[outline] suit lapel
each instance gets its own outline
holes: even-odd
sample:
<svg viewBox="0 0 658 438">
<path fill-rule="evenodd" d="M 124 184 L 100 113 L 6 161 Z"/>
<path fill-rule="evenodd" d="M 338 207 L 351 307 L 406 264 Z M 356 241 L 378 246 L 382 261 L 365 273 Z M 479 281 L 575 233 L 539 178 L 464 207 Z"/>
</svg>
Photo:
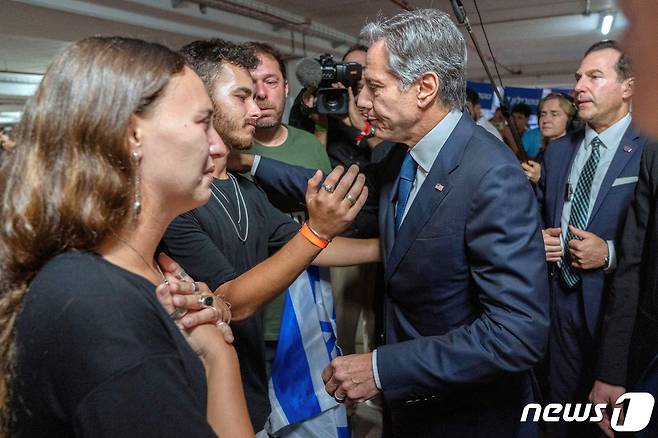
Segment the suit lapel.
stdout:
<svg viewBox="0 0 658 438">
<path fill-rule="evenodd" d="M 449 174 L 458 167 L 463 155 L 465 147 L 473 134 L 475 125 L 467 116 L 463 116 L 445 143 L 411 205 L 403 222 L 394 239 L 386 271 L 387 281 L 397 267 L 401 260 L 415 240 L 423 227 L 438 208 L 452 188 Z M 393 200 L 388 207 L 394 213 Z M 435 188 L 438 184 L 442 185 L 441 189 Z M 393 215 L 389 215 L 393 224 Z"/>
<path fill-rule="evenodd" d="M 630 125 L 625 133 L 602 182 L 594 205 L 588 221 L 588 227 L 599 210 L 607 194 L 611 188 L 614 181 L 619 175 L 628 163 L 631 158 L 636 154 L 640 146 L 639 142 L 640 138 Z"/>
<path fill-rule="evenodd" d="M 581 144 L 584 138 L 584 130 L 573 133 L 571 141 L 571 153 L 569 158 L 568 165 L 562 167 L 562 173 L 558 182 L 557 189 L 555 192 L 554 206 L 555 205 L 553 218 L 552 219 L 552 227 L 560 227 L 562 213 L 565 201 L 565 191 L 567 187 L 568 180 L 571 170 L 574 161 Z M 572 189 L 575 190 L 575 181 Z"/>
<path fill-rule="evenodd" d="M 392 250 L 395 239 L 395 200 L 398 187 L 400 170 L 404 156 L 409 147 L 401 144 L 395 147 L 398 149 L 393 153 L 389 166 L 386 170 L 392 175 L 396 175 L 396 178 L 391 178 L 385 182 L 381 192 L 380 205 L 384 208 L 380 208 L 380 224 L 383 224 L 383 229 L 381 229 L 381 234 L 384 238 L 385 248 L 385 263 L 386 265 Z"/>
</svg>

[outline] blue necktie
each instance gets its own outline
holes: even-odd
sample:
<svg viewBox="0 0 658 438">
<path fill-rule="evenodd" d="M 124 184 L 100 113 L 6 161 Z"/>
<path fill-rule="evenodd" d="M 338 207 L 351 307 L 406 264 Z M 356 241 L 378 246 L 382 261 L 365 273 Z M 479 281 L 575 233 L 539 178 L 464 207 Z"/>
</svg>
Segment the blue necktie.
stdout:
<svg viewBox="0 0 658 438">
<path fill-rule="evenodd" d="M 580 174 L 574 194 L 568 224 L 583 230 L 587 227 L 590 196 L 592 183 L 595 175 L 600 156 L 600 146 L 604 146 L 599 138 L 595 137 L 591 142 L 592 152 Z M 563 278 L 569 287 L 573 287 L 580 279 L 580 275 L 567 263 L 570 258 L 564 257 L 560 270 Z M 577 238 L 571 231 L 567 231 L 564 252 L 568 252 L 568 242 Z"/>
<path fill-rule="evenodd" d="M 400 177 L 398 186 L 397 201 L 395 212 L 395 229 L 396 233 L 400 227 L 404 213 L 415 178 L 416 170 L 418 165 L 408 151 L 404 158 L 400 172 Z"/>
</svg>

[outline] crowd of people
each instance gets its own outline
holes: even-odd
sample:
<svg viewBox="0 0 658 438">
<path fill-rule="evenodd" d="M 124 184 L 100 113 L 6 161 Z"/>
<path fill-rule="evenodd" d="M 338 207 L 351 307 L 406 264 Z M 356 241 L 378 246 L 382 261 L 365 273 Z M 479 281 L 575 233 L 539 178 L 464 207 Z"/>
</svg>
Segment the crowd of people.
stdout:
<svg viewBox="0 0 658 438">
<path fill-rule="evenodd" d="M 314 89 L 302 90 L 295 104 L 300 113 L 282 122 L 288 87 L 285 62 L 278 51 L 264 42 L 235 43 L 218 39 L 193 41 L 176 52 L 162 45 L 124 37 L 90 37 L 70 45 L 52 61 L 7 143 L 0 165 L 3 225 L 0 229 L 0 436 L 194 436 L 346 436 L 347 428 L 322 429 L 310 420 L 321 410 L 345 416 L 344 407 L 378 398 L 384 405 L 384 437 L 577 437 L 616 436 L 626 392 L 658 393 L 658 325 L 656 223 L 658 159 L 657 94 L 649 84 L 658 65 L 654 46 L 658 5 L 635 0 L 622 5 L 630 23 L 623 42 L 603 41 L 592 44 L 574 70 L 573 96 L 551 92 L 539 102 L 537 131 L 528 130 L 528 108 L 514 106 L 511 119 L 523 142 L 519 145 L 501 117 L 483 118 L 477 93 L 466 88 L 466 42 L 449 15 L 436 9 L 415 10 L 367 23 L 360 34 L 366 45 L 349 48 L 343 60 L 364 65 L 363 80 L 348 89 L 348 114 L 326 115 L 315 112 Z M 282 336 L 305 337 L 289 321 L 309 320 L 311 314 L 296 314 L 289 288 L 311 279 L 306 295 L 311 302 L 322 301 L 318 289 L 329 268 L 338 304 L 338 342 L 349 345 L 341 355 L 332 335 L 335 321 L 318 321 L 316 341 L 321 347 L 321 361 L 311 363 Z M 528 403 L 571 405 L 606 403 L 600 421 L 520 421 Z M 294 409 L 314 413 L 296 418 L 271 395 L 304 379 L 299 370 L 308 371 L 321 382 L 294 396 Z M 361 310 L 368 318 L 370 346 L 358 353 L 352 343 Z M 634 433 L 639 437 L 657 436 L 656 415 Z M 524 147 L 531 159 L 520 164 L 515 152 Z M 293 370 L 288 380 L 276 380 L 284 369 Z"/>
</svg>

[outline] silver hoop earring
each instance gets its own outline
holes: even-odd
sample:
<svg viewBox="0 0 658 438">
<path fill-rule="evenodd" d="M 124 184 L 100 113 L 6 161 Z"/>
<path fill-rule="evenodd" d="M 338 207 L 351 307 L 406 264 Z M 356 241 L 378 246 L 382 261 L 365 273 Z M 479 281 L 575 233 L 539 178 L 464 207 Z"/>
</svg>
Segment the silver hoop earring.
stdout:
<svg viewBox="0 0 658 438">
<path fill-rule="evenodd" d="M 133 207 L 135 215 L 139 215 L 141 211 L 141 201 L 140 186 L 139 163 L 139 154 L 137 151 L 133 151 L 131 155 L 134 161 L 135 167 L 134 193 L 134 198 Z"/>
</svg>

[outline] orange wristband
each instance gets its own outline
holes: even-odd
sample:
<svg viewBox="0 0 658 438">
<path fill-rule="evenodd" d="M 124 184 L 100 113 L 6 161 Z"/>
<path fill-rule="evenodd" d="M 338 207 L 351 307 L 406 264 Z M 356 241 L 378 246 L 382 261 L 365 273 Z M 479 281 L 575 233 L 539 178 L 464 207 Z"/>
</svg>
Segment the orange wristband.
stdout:
<svg viewBox="0 0 658 438">
<path fill-rule="evenodd" d="M 322 238 L 309 227 L 307 223 L 304 223 L 300 230 L 301 235 L 305 237 L 309 242 L 318 247 L 322 249 L 326 248 L 329 245 L 330 241 Z"/>
</svg>

